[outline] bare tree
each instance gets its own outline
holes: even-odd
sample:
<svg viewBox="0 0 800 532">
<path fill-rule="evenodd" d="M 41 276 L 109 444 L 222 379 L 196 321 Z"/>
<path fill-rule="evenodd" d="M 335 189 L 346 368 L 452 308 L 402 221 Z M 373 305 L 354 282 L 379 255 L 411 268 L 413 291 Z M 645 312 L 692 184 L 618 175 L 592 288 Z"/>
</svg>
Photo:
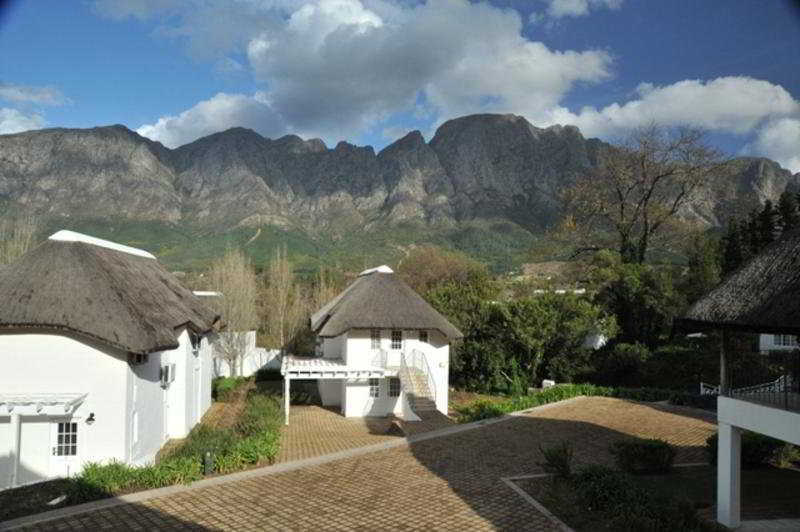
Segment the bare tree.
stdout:
<svg viewBox="0 0 800 532">
<path fill-rule="evenodd" d="M 296 294 L 296 289 L 294 285 L 294 275 L 287 255 L 286 246 L 278 248 L 270 261 L 265 278 L 265 302 L 264 317 L 269 338 L 282 349 L 286 344 L 289 337 L 289 318 L 292 311 L 291 305 Z"/>
<path fill-rule="evenodd" d="M 34 246 L 37 242 L 36 238 L 40 230 L 40 225 L 34 217 L 9 218 L 0 222 L 0 264 L 8 264 L 16 260 Z"/>
<path fill-rule="evenodd" d="M 222 294 L 215 302 L 227 330 L 218 336 L 215 346 L 221 356 L 229 365 L 232 377 L 239 374 L 242 360 L 247 348 L 247 332 L 254 329 L 258 323 L 257 299 L 258 287 L 255 271 L 248 258 L 240 250 L 229 250 L 226 254 L 212 264 L 209 274 L 211 287 Z"/>
<path fill-rule="evenodd" d="M 725 165 L 720 153 L 706 144 L 703 131 L 687 128 L 669 130 L 654 124 L 633 132 L 621 146 L 611 148 L 602 154 L 596 172 L 578 180 L 565 194 L 568 215 L 563 227 L 577 237 L 590 235 L 595 238 L 604 232 L 612 234 L 624 262 L 644 263 L 648 249 L 656 238 L 669 226 L 680 223 L 682 210 L 697 197 L 697 193 L 709 186 Z M 603 246 L 587 246 L 582 249 L 596 249 Z"/>
</svg>

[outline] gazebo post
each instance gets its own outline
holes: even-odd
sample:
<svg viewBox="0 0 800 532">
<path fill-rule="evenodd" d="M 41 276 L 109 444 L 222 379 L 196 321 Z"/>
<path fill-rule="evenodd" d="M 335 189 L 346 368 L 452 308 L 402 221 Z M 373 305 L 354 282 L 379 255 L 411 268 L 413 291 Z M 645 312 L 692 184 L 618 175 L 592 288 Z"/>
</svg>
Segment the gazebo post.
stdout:
<svg viewBox="0 0 800 532">
<path fill-rule="evenodd" d="M 12 460 L 10 471 L 10 487 L 17 487 L 19 480 L 19 473 L 21 442 L 21 415 L 17 412 L 11 411 L 10 421 L 11 429 L 10 433 L 12 442 L 11 448 Z"/>
<path fill-rule="evenodd" d="M 718 447 L 717 454 L 718 458 L 717 471 L 717 521 L 729 528 L 737 528 L 740 524 L 741 514 L 740 510 L 741 500 L 741 429 L 728 423 L 718 422 Z M 726 350 L 727 336 L 726 329 L 721 329 L 720 360 L 720 381 L 719 396 L 729 396 L 731 385 L 727 369 L 727 355 Z"/>
<path fill-rule="evenodd" d="M 285 421 L 285 425 L 289 425 L 289 420 L 290 398 L 290 383 L 291 379 L 289 375 L 284 375 L 284 403 Z"/>
</svg>

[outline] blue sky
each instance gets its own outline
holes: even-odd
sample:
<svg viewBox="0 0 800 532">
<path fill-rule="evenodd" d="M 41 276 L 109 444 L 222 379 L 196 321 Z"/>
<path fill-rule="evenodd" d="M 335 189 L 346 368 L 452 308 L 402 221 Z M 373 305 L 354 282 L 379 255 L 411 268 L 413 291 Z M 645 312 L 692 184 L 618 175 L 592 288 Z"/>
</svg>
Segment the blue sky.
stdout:
<svg viewBox="0 0 800 532">
<path fill-rule="evenodd" d="M 650 121 L 673 125 L 687 124 L 708 129 L 711 140 L 728 152 L 768 156 L 796 172 L 800 167 L 800 4 L 786 0 L 657 0 L 493 0 L 489 3 L 458 0 L 110 0 L 82 1 L 4 1 L 0 21 L 0 133 L 45 127 L 83 127 L 119 123 L 172 147 L 232 126 L 250 127 L 271 138 L 290 133 L 323 138 L 330 146 L 340 139 L 381 148 L 411 129 L 420 129 L 427 138 L 448 118 L 476 112 L 508 112 L 522 115 L 539 127 L 573 122 L 587 135 L 613 140 Z"/>
</svg>

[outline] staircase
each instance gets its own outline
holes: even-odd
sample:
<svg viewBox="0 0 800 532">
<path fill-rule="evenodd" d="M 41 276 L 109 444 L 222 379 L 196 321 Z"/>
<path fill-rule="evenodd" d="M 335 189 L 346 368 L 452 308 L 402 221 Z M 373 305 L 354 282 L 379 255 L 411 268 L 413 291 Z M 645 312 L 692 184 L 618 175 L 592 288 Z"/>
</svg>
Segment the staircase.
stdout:
<svg viewBox="0 0 800 532">
<path fill-rule="evenodd" d="M 404 394 L 413 412 L 423 420 L 436 414 L 441 415 L 437 410 L 435 400 L 436 395 L 435 384 L 424 354 L 418 350 L 413 350 L 408 353 L 403 353 L 401 366 L 398 374 Z"/>
</svg>

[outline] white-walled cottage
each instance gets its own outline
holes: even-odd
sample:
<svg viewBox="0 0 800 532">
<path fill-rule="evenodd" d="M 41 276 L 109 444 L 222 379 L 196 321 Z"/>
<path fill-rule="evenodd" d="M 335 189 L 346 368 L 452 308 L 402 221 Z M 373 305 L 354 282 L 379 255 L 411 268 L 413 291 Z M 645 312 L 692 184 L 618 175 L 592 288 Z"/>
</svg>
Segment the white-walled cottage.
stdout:
<svg viewBox="0 0 800 532">
<path fill-rule="evenodd" d="M 207 336 L 212 333 L 219 317 L 145 251 L 62 230 L 12 264 L 0 270 L 0 468 L 0 489 L 78 473 L 85 462 L 116 460 L 130 464 L 150 463 L 167 439 L 184 437 L 210 406 L 212 362 Z"/>
<path fill-rule="evenodd" d="M 446 414 L 448 406 L 449 343 L 463 337 L 462 333 L 415 292 L 386 266 L 363 271 L 346 289 L 311 317 L 311 327 L 320 340 L 317 357 L 284 356 L 282 371 L 285 381 L 286 421 L 288 425 L 288 399 L 292 379 L 316 379 L 323 405 L 340 407 L 342 414 L 347 417 L 384 416 L 392 414 L 407 420 L 418 420 L 427 412 L 436 411 Z"/>
</svg>

